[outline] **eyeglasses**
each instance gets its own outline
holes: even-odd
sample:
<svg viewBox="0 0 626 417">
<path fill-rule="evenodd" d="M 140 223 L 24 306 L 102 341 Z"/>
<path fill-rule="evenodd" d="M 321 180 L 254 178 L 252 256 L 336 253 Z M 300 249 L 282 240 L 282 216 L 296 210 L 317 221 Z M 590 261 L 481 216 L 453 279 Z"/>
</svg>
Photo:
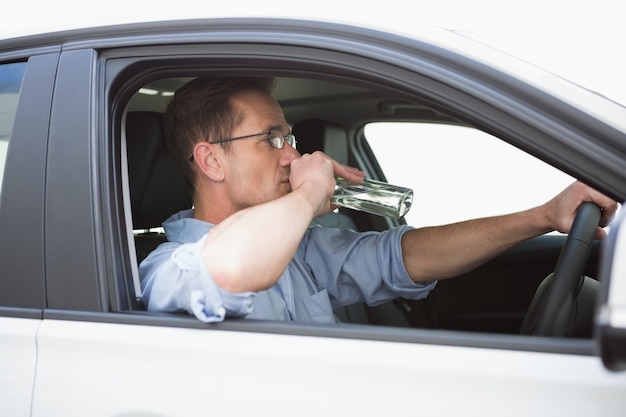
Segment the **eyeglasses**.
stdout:
<svg viewBox="0 0 626 417">
<path fill-rule="evenodd" d="M 296 149 L 297 144 L 295 135 L 291 133 L 285 135 L 278 129 L 272 129 L 268 131 L 255 134 L 248 135 L 230 138 L 222 139 L 210 142 L 211 143 L 216 144 L 234 141 L 237 140 L 266 135 L 269 136 L 265 139 L 274 149 L 283 149 L 285 141 L 292 147 Z M 192 154 L 189 159 L 190 163 L 194 161 L 194 157 Z"/>
</svg>

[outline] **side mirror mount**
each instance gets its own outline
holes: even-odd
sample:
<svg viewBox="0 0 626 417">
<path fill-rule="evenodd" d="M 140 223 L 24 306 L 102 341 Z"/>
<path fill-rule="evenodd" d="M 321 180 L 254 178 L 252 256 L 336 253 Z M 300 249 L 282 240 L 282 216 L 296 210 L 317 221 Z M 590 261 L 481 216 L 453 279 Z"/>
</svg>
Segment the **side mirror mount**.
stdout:
<svg viewBox="0 0 626 417">
<path fill-rule="evenodd" d="M 599 344 L 599 349 L 602 360 L 607 369 L 615 371 L 626 370 L 626 211 L 622 205 L 621 213 L 618 218 L 614 220 L 611 226 L 611 230 L 603 247 L 600 264 L 599 276 L 601 284 L 601 288 L 598 302 L 599 310 L 596 321 L 597 340 Z"/>
</svg>

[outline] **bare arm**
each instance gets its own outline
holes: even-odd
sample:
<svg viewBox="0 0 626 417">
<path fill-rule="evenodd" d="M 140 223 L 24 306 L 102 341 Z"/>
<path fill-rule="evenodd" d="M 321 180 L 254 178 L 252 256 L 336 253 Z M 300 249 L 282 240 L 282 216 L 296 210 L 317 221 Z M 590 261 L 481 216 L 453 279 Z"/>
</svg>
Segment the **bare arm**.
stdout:
<svg viewBox="0 0 626 417">
<path fill-rule="evenodd" d="M 617 209 L 617 203 L 605 196 L 577 181 L 544 205 L 514 214 L 467 221 L 444 226 L 418 229 L 406 233 L 402 239 L 403 259 L 410 276 L 417 282 L 425 282 L 457 276 L 478 266 L 509 248 L 530 238 L 555 230 L 565 233 L 569 231 L 577 209 L 582 202 L 593 201 L 603 209 L 602 227 L 606 225 Z M 605 235 L 605 231 L 600 227 L 595 237 L 602 239 Z"/>
<path fill-rule="evenodd" d="M 275 200 L 239 211 L 214 227 L 207 238 L 203 253 L 204 262 L 215 283 L 223 289 L 233 292 L 257 291 L 269 288 L 276 282 L 293 257 L 300 241 L 313 218 L 330 210 L 329 198 L 333 191 L 335 183 L 333 174 L 345 176 L 355 181 L 362 181 L 363 175 L 359 170 L 337 163 L 319 151 L 311 155 L 304 155 L 291 163 L 290 182 L 292 186 L 292 192 Z"/>
</svg>

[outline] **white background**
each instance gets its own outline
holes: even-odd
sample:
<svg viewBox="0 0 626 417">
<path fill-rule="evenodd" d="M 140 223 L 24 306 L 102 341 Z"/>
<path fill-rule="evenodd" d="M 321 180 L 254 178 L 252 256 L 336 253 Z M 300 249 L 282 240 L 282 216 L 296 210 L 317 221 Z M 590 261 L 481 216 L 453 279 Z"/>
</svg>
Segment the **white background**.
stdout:
<svg viewBox="0 0 626 417">
<path fill-rule="evenodd" d="M 312 2 L 264 0 L 214 1 L 182 0 L 171 1 L 117 0 L 78 2 L 67 0 L 10 1 L 10 5 L 3 6 L 0 18 L 0 39 L 34 31 L 46 31 L 107 24 L 180 18 L 221 17 L 252 17 L 257 16 L 319 19 L 350 23 L 407 33 L 417 26 L 435 26 L 472 32 L 503 46 L 511 53 L 625 104 L 626 100 L 626 84 L 623 80 L 626 69 L 626 61 L 623 57 L 626 28 L 621 0 L 528 0 L 516 2 L 496 0 L 450 0 L 410 1 L 388 0 L 377 2 L 318 0 Z"/>
</svg>

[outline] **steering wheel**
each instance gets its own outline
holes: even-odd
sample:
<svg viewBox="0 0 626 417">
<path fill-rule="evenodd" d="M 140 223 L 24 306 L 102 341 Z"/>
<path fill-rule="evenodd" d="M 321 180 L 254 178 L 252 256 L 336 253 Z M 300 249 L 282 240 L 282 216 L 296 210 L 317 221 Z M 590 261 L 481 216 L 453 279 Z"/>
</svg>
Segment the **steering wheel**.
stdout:
<svg viewBox="0 0 626 417">
<path fill-rule="evenodd" d="M 550 336 L 562 337 L 570 334 L 578 313 L 577 299 L 584 289 L 592 286 L 596 288 L 597 282 L 582 275 L 589 256 L 594 236 L 600 221 L 601 211 L 599 207 L 593 203 L 583 203 L 579 208 L 556 265 L 555 271 L 546 278 L 539 286 L 532 301 L 521 328 L 520 333 L 529 335 Z M 587 316 L 591 317 L 591 311 Z"/>
</svg>

